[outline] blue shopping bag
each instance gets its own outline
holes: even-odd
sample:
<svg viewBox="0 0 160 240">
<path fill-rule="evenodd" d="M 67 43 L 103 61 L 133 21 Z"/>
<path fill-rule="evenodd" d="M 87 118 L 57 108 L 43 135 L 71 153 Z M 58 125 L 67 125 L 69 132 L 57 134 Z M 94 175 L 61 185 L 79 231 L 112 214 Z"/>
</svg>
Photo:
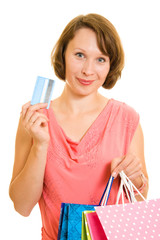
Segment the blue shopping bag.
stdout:
<svg viewBox="0 0 160 240">
<path fill-rule="evenodd" d="M 66 203 L 62 203 L 61 206 L 61 210 L 59 224 L 58 236 L 57 240 L 81 240 L 82 219 L 82 212 L 83 212 L 87 210 L 91 211 L 96 209 L 93 208 L 96 206 L 103 205 L 107 205 L 107 203 L 110 191 L 112 184 L 114 178 L 111 176 L 107 184 L 103 194 L 100 201 L 99 205 L 92 205 L 80 204 Z"/>
</svg>

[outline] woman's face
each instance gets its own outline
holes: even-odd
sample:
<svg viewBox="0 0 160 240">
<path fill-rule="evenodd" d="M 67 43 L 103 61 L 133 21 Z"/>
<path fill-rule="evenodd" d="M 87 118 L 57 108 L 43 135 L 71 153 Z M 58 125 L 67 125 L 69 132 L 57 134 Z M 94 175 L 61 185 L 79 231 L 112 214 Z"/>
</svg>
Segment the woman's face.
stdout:
<svg viewBox="0 0 160 240">
<path fill-rule="evenodd" d="M 79 95 L 86 95 L 97 92 L 98 88 L 102 86 L 105 80 L 110 68 L 110 62 L 109 57 L 103 54 L 98 47 L 97 40 L 95 32 L 88 28 L 82 28 L 77 31 L 74 37 L 68 44 L 65 55 L 65 70 L 66 68 L 65 74 L 66 86 L 70 88 L 75 93 Z"/>
</svg>

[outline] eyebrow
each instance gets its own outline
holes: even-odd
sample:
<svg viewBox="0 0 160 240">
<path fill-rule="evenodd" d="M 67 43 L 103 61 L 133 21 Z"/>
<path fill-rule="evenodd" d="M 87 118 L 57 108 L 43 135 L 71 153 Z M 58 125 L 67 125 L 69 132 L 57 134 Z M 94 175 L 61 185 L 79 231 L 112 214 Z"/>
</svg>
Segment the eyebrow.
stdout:
<svg viewBox="0 0 160 240">
<path fill-rule="evenodd" d="M 84 53 L 88 52 L 84 49 L 82 48 L 74 48 L 74 50 L 86 52 Z M 97 52 L 97 55 L 104 56 L 108 56 L 108 55 L 101 52 L 101 50 L 98 54 Z"/>
<path fill-rule="evenodd" d="M 81 51 L 82 51 L 86 52 L 87 51 L 81 48 L 74 48 L 74 50 Z"/>
</svg>

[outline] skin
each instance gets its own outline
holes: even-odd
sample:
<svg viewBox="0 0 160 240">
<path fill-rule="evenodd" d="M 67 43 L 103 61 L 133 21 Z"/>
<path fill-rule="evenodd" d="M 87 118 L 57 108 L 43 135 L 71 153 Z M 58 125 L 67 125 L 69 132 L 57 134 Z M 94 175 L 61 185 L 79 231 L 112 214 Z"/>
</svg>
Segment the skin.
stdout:
<svg viewBox="0 0 160 240">
<path fill-rule="evenodd" d="M 102 86 L 109 71 L 110 67 L 110 62 L 108 56 L 102 54 L 98 47 L 95 33 L 91 29 L 83 28 L 76 32 L 75 36 L 68 44 L 65 55 L 66 71 L 66 81 L 64 89 L 60 97 L 54 100 L 51 104 L 58 122 L 68 137 L 77 142 L 81 140 L 91 125 L 109 101 L 108 99 L 98 93 L 98 89 Z M 23 105 L 18 127 L 15 146 L 15 159 L 9 193 L 16 209 L 22 216 L 28 216 L 40 198 L 42 193 L 45 168 L 48 145 L 50 137 L 48 131 L 48 120 L 43 111 L 47 104 L 38 104 L 31 106 L 29 102 Z M 143 172 L 147 179 L 147 173 L 145 164 L 144 153 L 143 134 L 140 124 L 135 133 L 127 155 L 125 156 L 117 156 L 117 158 L 112 160 L 111 167 L 111 172 L 115 178 L 122 169 L 138 188 L 143 184 L 141 173 Z M 142 195 L 146 197 L 148 188 L 147 184 Z M 82 128 L 77 128 L 80 124 Z"/>
</svg>

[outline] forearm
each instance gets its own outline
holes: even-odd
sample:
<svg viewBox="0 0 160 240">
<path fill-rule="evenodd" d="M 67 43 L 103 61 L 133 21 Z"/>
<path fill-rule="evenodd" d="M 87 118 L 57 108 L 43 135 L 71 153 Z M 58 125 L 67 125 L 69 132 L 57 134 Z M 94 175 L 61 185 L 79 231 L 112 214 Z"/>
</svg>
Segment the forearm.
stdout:
<svg viewBox="0 0 160 240">
<path fill-rule="evenodd" d="M 43 184 L 44 175 L 46 162 L 47 152 L 48 146 L 46 145 L 41 146 L 35 145 L 33 144 L 29 155 L 25 165 L 23 169 L 19 174 L 12 182 L 10 186 L 10 196 L 12 200 L 14 203 L 15 209 L 21 214 L 25 216 L 28 216 L 33 208 L 40 198 L 41 194 L 42 194 Z"/>
</svg>

